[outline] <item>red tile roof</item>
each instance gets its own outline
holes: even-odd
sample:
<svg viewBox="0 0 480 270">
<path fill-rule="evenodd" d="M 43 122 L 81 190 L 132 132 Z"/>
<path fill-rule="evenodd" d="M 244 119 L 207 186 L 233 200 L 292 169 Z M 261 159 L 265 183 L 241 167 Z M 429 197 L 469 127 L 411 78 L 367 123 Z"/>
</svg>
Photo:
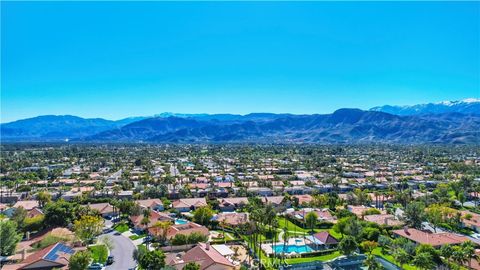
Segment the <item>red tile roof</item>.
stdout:
<svg viewBox="0 0 480 270">
<path fill-rule="evenodd" d="M 463 242 L 468 241 L 467 237 L 451 233 L 446 232 L 438 233 L 433 233 L 419 230 L 411 228 L 395 230 L 394 229 L 393 233 L 400 236 L 407 238 L 417 243 L 424 244 L 428 244 L 434 246 L 434 247 L 443 245 L 454 244 L 459 244 Z"/>
</svg>

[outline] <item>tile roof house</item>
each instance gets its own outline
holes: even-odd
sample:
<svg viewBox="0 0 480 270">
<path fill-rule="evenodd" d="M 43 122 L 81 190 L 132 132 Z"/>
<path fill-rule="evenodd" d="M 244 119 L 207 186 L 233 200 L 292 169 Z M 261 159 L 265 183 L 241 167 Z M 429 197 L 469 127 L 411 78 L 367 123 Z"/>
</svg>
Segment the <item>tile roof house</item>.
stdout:
<svg viewBox="0 0 480 270">
<path fill-rule="evenodd" d="M 284 196 L 270 196 L 268 197 L 266 196 L 261 198 L 263 203 L 270 203 L 276 206 L 282 205 L 284 202 Z"/>
<path fill-rule="evenodd" d="M 190 210 L 194 210 L 199 207 L 207 206 L 206 199 L 204 198 L 183 198 L 185 199 L 180 199 L 173 202 L 172 205 L 175 209 L 181 212 L 189 212 Z"/>
<path fill-rule="evenodd" d="M 369 207 L 361 205 L 359 206 L 348 205 L 347 207 L 348 211 L 349 211 L 354 214 L 358 217 L 362 217 L 364 212 L 371 209 L 377 209 L 375 208 Z M 383 211 L 379 211 L 383 214 L 387 213 L 384 211 Z"/>
<path fill-rule="evenodd" d="M 461 211 L 462 217 L 462 225 L 465 227 L 472 229 L 477 232 L 480 232 L 480 215 L 469 211 Z"/>
<path fill-rule="evenodd" d="M 68 265 L 70 256 L 74 254 L 75 252 L 72 248 L 62 243 L 55 243 L 36 252 L 32 254 L 18 264 L 5 265 L 2 269 L 7 270 L 13 270 L 36 269 L 40 270 L 61 269 L 68 269 Z"/>
<path fill-rule="evenodd" d="M 22 207 L 26 210 L 32 210 L 34 208 L 38 208 L 39 206 L 39 205 L 38 201 L 34 200 L 26 200 L 22 201 L 17 201 L 13 206 L 13 208 L 17 208 Z"/>
<path fill-rule="evenodd" d="M 375 223 L 379 225 L 388 226 L 392 226 L 390 227 L 397 226 L 401 226 L 405 223 L 401 221 L 396 219 L 394 215 L 388 214 L 379 214 L 377 215 L 368 215 L 364 216 L 364 220 L 366 221 Z"/>
<path fill-rule="evenodd" d="M 166 259 L 166 264 L 174 267 L 179 270 L 184 268 L 183 267 L 190 262 L 194 262 L 200 265 L 200 270 L 232 270 L 236 267 L 225 257 L 208 243 L 199 243 L 198 245 L 188 251 L 184 254 L 180 256 L 176 256 L 175 254 L 169 254 Z"/>
<path fill-rule="evenodd" d="M 43 215 L 43 211 L 41 209 L 37 208 L 34 208 L 32 209 L 27 212 L 27 216 L 28 218 L 32 218 L 37 216 L 39 215 Z"/>
<path fill-rule="evenodd" d="M 248 204 L 248 198 L 246 197 L 234 197 L 232 198 L 228 198 L 218 199 L 219 201 L 219 206 L 220 210 L 225 211 L 233 211 L 244 206 L 244 205 Z"/>
<path fill-rule="evenodd" d="M 236 226 L 244 224 L 249 222 L 249 220 L 248 213 L 240 213 L 232 212 L 230 213 L 220 213 L 214 216 L 212 219 L 218 221 L 220 225 L 223 222 L 228 225 L 231 226 Z"/>
<path fill-rule="evenodd" d="M 287 214 L 290 216 L 299 220 L 303 220 L 308 213 L 310 212 L 314 212 L 316 213 L 318 217 L 318 221 L 336 223 L 337 221 L 336 217 L 333 216 L 328 209 L 323 209 L 307 208 L 303 208 L 303 209 L 296 211 L 291 211 L 287 210 Z"/>
<path fill-rule="evenodd" d="M 157 222 L 164 221 L 169 221 L 173 222 L 175 220 L 167 214 L 162 212 L 152 211 L 151 210 L 149 219 L 149 223 L 145 225 L 141 224 L 144 217 L 144 215 L 143 214 L 136 216 L 130 216 L 130 220 L 134 226 L 134 229 L 139 230 L 144 230 L 153 227 Z"/>
<path fill-rule="evenodd" d="M 325 231 L 321 231 L 323 232 L 314 233 L 316 234 L 312 235 L 316 240 L 315 242 L 316 244 L 321 243 L 321 244 L 326 246 L 327 247 L 331 247 L 338 244 L 339 242 L 336 238 L 329 234 L 329 232 Z"/>
<path fill-rule="evenodd" d="M 89 204 L 88 207 L 92 209 L 96 210 L 104 217 L 111 217 L 115 214 L 114 211 L 113 206 L 108 203 L 98 203 L 96 204 Z"/>
<path fill-rule="evenodd" d="M 293 197 L 298 199 L 298 201 L 299 205 L 306 204 L 310 203 L 313 199 L 314 198 L 310 195 L 306 194 L 302 195 L 293 195 Z"/>
<path fill-rule="evenodd" d="M 396 230 L 392 231 L 394 235 L 404 237 L 418 244 L 428 244 L 434 247 L 439 247 L 443 245 L 455 244 L 459 244 L 469 240 L 467 237 L 449 232 L 435 233 L 405 227 L 404 229 Z"/>
<path fill-rule="evenodd" d="M 146 199 L 144 200 L 136 200 L 135 202 L 139 204 L 141 208 L 146 208 L 157 211 L 163 211 L 164 209 L 163 202 L 159 199 Z"/>
<path fill-rule="evenodd" d="M 175 237 L 175 235 L 180 234 L 185 235 L 189 235 L 195 232 L 207 236 L 209 235 L 209 231 L 206 227 L 193 222 L 189 222 L 185 224 L 179 224 L 171 225 L 167 230 L 166 237 L 167 239 L 171 239 Z"/>
</svg>

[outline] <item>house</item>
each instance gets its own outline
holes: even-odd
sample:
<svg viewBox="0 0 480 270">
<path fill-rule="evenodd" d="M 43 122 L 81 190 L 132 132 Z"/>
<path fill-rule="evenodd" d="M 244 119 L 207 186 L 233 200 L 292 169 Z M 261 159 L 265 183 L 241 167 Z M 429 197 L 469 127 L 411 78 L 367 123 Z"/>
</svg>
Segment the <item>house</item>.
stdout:
<svg viewBox="0 0 480 270">
<path fill-rule="evenodd" d="M 234 211 L 240 208 L 241 208 L 247 204 L 248 204 L 248 198 L 246 197 L 235 197 L 233 198 L 228 198 L 218 199 L 219 203 L 219 207 L 221 211 Z"/>
<path fill-rule="evenodd" d="M 15 264 L 6 265 L 1 269 L 6 270 L 19 270 L 34 269 L 40 270 L 63 269 L 68 269 L 69 258 L 76 252 L 72 248 L 62 243 L 55 243 L 30 255 L 23 260 L 19 263 Z"/>
<path fill-rule="evenodd" d="M 136 200 L 135 202 L 140 205 L 141 208 L 144 209 L 148 209 L 161 212 L 162 211 L 164 210 L 163 202 L 159 199 L 148 199 L 144 200 Z"/>
<path fill-rule="evenodd" d="M 27 216 L 25 217 L 31 218 L 35 217 L 39 215 L 43 215 L 43 211 L 41 209 L 37 208 L 34 208 L 28 211 L 27 212 Z"/>
<path fill-rule="evenodd" d="M 203 235 L 208 236 L 209 235 L 209 231 L 206 227 L 193 222 L 189 222 L 185 224 L 179 224 L 171 225 L 167 230 L 166 237 L 167 239 L 171 239 L 175 237 L 175 235 L 180 234 L 185 235 L 189 235 L 195 232 Z"/>
<path fill-rule="evenodd" d="M 272 196 L 273 194 L 273 193 L 272 189 L 265 187 L 251 187 L 247 189 L 247 192 L 252 193 L 256 195 L 263 196 Z"/>
<path fill-rule="evenodd" d="M 110 218 L 114 216 L 115 214 L 113 206 L 108 203 L 98 203 L 96 204 L 88 204 L 88 207 L 94 210 L 96 210 L 105 218 Z"/>
<path fill-rule="evenodd" d="M 194 262 L 200 265 L 200 270 L 231 270 L 236 269 L 235 265 L 231 261 L 221 254 L 218 250 L 214 248 L 208 243 L 199 243 L 199 244 L 182 255 L 179 255 L 171 253 L 166 256 L 166 264 L 171 266 L 176 269 L 181 270 L 187 263 Z"/>
<path fill-rule="evenodd" d="M 197 208 L 207 206 L 207 204 L 205 198 L 183 198 L 185 199 L 180 199 L 173 202 L 172 205 L 173 208 L 181 212 L 188 212 Z"/>
<path fill-rule="evenodd" d="M 382 226 L 393 227 L 397 226 L 401 226 L 405 223 L 401 221 L 396 219 L 394 215 L 388 214 L 378 214 L 376 215 L 368 215 L 364 216 L 364 220 L 370 222 L 372 222 Z"/>
<path fill-rule="evenodd" d="M 249 220 L 248 213 L 247 213 L 225 212 L 224 213 L 220 213 L 215 216 L 211 219 L 216 221 L 220 224 L 224 223 L 229 226 L 238 226 L 249 222 Z"/>
<path fill-rule="evenodd" d="M 135 230 L 144 230 L 153 227 L 156 223 L 160 222 L 167 221 L 173 222 L 175 220 L 167 214 L 162 212 L 152 211 L 150 212 L 150 216 L 148 219 L 148 224 L 142 224 L 142 219 L 143 221 L 144 216 L 143 214 L 136 216 L 130 216 L 130 221 L 131 221 L 133 225 Z"/>
<path fill-rule="evenodd" d="M 28 211 L 39 207 L 39 205 L 38 201 L 32 200 L 24 200 L 22 201 L 17 201 L 13 206 L 13 208 L 17 208 L 21 207 Z"/>
<path fill-rule="evenodd" d="M 364 216 L 364 212 L 372 209 L 376 209 L 377 208 L 373 208 L 361 205 L 359 206 L 348 205 L 347 208 L 347 210 L 354 214 L 358 217 L 361 218 Z M 384 214 L 387 212 L 383 211 L 379 211 Z"/>
<path fill-rule="evenodd" d="M 284 200 L 284 196 L 274 196 L 266 197 L 266 196 L 261 198 L 263 203 L 267 204 L 269 203 L 275 206 L 279 206 L 283 205 L 285 201 Z"/>
<path fill-rule="evenodd" d="M 462 217 L 462 225 L 467 228 L 469 228 L 477 232 L 477 233 L 480 232 L 480 215 L 469 211 L 461 211 Z"/>
<path fill-rule="evenodd" d="M 339 242 L 336 238 L 331 235 L 327 231 L 323 231 L 306 237 L 307 240 L 309 240 L 318 247 L 318 246 L 322 246 L 327 249 L 332 248 L 338 244 Z"/>
<path fill-rule="evenodd" d="M 296 211 L 295 211 L 291 208 L 286 210 L 286 214 L 293 218 L 300 220 L 304 220 L 306 216 L 309 212 L 313 212 L 317 215 L 318 219 L 318 221 L 323 222 L 327 222 L 336 223 L 336 218 L 332 215 L 328 209 L 324 209 L 306 208 Z"/>
<path fill-rule="evenodd" d="M 417 229 L 405 227 L 404 229 L 396 230 L 392 231 L 394 235 L 403 237 L 408 239 L 418 244 L 426 244 L 430 245 L 434 247 L 440 247 L 444 245 L 459 244 L 469 240 L 467 237 L 460 235 L 452 233 L 446 232 L 436 233 L 432 233 L 428 231 L 417 230 Z"/>
<path fill-rule="evenodd" d="M 305 194 L 303 195 L 295 195 L 291 197 L 296 198 L 297 201 L 298 199 L 298 204 L 301 205 L 303 205 L 308 204 L 312 202 L 313 198 L 311 195 Z"/>
</svg>

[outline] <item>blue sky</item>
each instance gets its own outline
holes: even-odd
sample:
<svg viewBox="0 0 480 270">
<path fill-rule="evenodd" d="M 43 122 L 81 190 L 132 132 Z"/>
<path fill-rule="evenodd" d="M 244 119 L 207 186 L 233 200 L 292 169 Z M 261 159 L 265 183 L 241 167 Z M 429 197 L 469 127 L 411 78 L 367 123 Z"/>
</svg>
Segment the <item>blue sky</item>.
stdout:
<svg viewBox="0 0 480 270">
<path fill-rule="evenodd" d="M 300 3 L 246 2 L 189 3 L 185 2 L 45 2 L 2 2 L 1 50 L 1 108 L 2 122 L 46 114 L 65 114 L 112 119 L 140 115 L 151 115 L 165 111 L 187 113 L 243 113 L 257 112 L 328 113 L 343 107 L 367 108 L 385 104 L 411 104 L 480 97 L 480 2 L 453 3 L 449 2 L 304 2 Z"/>
</svg>

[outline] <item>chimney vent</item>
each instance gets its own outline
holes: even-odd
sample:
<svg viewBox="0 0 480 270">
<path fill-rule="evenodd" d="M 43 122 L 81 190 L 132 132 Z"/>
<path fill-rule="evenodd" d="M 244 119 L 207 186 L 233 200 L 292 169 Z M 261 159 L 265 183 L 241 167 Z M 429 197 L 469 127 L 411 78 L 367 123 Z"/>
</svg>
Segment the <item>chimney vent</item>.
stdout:
<svg viewBox="0 0 480 270">
<path fill-rule="evenodd" d="M 205 249 L 208 250 L 210 249 L 210 243 L 208 242 L 207 241 Z"/>
</svg>

